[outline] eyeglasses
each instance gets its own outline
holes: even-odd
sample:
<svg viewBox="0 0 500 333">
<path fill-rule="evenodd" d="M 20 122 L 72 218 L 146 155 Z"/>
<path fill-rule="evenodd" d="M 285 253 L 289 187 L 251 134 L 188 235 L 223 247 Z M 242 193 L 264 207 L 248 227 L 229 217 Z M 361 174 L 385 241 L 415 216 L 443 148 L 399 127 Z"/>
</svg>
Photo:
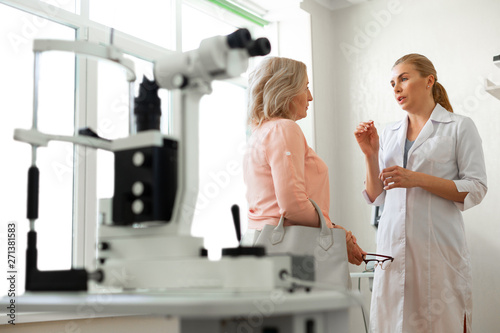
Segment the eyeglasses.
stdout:
<svg viewBox="0 0 500 333">
<path fill-rule="evenodd" d="M 363 260 L 365 263 L 365 271 L 372 272 L 374 271 L 377 266 L 384 270 L 388 268 L 394 260 L 394 258 L 390 256 L 383 255 L 371 253 L 368 253 Z M 380 257 L 384 259 L 371 258 L 367 259 L 365 258 L 369 256 L 372 257 Z"/>
</svg>

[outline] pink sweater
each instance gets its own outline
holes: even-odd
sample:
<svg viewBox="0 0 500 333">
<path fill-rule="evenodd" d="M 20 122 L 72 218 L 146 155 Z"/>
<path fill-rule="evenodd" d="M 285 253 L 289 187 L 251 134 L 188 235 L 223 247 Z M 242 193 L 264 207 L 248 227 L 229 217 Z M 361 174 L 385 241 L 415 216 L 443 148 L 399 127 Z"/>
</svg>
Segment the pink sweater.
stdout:
<svg viewBox="0 0 500 333">
<path fill-rule="evenodd" d="M 265 224 L 277 225 L 282 214 L 285 216 L 285 225 L 297 224 L 311 226 L 319 226 L 319 219 L 314 207 L 308 199 L 312 198 L 322 210 L 328 225 L 333 227 L 329 216 L 329 184 L 328 167 L 308 145 L 300 127 L 292 120 L 277 118 L 265 122 L 259 127 L 254 127 L 248 143 L 243 165 L 245 182 L 247 187 L 247 200 L 249 205 L 248 218 L 248 228 L 261 230 Z"/>
</svg>

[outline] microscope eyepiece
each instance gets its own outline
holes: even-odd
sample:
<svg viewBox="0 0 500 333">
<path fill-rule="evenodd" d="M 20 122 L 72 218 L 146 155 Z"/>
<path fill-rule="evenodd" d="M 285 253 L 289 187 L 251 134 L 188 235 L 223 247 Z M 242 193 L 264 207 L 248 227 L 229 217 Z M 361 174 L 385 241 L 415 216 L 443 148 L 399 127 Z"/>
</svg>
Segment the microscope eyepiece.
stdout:
<svg viewBox="0 0 500 333">
<path fill-rule="evenodd" d="M 248 29 L 243 28 L 235 31 L 227 36 L 227 41 L 230 48 L 243 48 L 247 47 L 248 43 L 251 42 L 251 35 Z"/>
<path fill-rule="evenodd" d="M 266 38 L 258 38 L 258 39 L 251 41 L 246 47 L 248 52 L 250 56 L 263 56 L 269 54 L 271 50 L 271 46 L 269 40 Z"/>
<path fill-rule="evenodd" d="M 250 33 L 248 29 L 243 28 L 235 31 L 227 36 L 227 41 L 230 48 L 245 48 L 250 56 L 261 56 L 269 54 L 271 50 L 271 46 L 269 40 L 266 38 L 259 38 L 253 41 Z"/>
</svg>

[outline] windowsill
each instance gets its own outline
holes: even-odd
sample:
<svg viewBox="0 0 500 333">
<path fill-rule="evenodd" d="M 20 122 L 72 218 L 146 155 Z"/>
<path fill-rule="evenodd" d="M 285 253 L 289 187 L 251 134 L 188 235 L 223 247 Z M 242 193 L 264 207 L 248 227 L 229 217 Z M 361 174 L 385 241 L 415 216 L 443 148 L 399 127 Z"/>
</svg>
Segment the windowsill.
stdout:
<svg viewBox="0 0 500 333">
<path fill-rule="evenodd" d="M 178 293 L 166 294 L 162 292 L 149 294 L 118 294 L 106 295 L 78 293 L 70 293 L 60 294 L 52 293 L 23 295 L 16 299 L 16 324 L 39 322 L 119 317 L 140 316 L 168 316 L 190 319 L 210 319 L 240 316 L 255 310 L 255 302 L 259 302 L 270 297 L 269 292 L 255 293 L 209 293 L 205 294 L 195 293 Z M 281 301 L 275 304 L 274 315 L 315 311 L 344 311 L 357 304 L 354 300 L 341 293 L 333 291 L 320 291 L 308 293 L 290 293 Z M 3 307 L 7 305 L 8 299 L 2 298 L 0 304 Z M 9 318 L 5 315 L 2 324 L 6 324 Z"/>
<path fill-rule="evenodd" d="M 22 324 L 42 322 L 63 321 L 100 318 L 119 317 L 131 316 L 132 314 L 129 315 L 125 314 L 103 314 L 99 315 L 93 314 L 90 317 L 88 313 L 77 314 L 75 313 L 55 312 L 17 312 L 15 322 L 17 326 L 17 324 Z M 6 316 L 5 323 L 3 320 L 0 324 L 0 328 L 3 325 L 8 325 L 7 320 L 11 320 Z"/>
</svg>

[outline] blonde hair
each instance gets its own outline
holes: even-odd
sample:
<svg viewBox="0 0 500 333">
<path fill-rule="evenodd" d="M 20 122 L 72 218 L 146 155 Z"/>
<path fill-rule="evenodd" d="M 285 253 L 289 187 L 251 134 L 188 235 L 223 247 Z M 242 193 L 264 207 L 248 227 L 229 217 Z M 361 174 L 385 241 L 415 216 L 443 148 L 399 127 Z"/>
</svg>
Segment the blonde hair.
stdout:
<svg viewBox="0 0 500 333">
<path fill-rule="evenodd" d="M 430 75 L 434 76 L 434 84 L 432 88 L 432 91 L 434 102 L 438 103 L 450 112 L 453 112 L 453 109 L 450 103 L 447 93 L 445 89 L 438 81 L 437 73 L 431 61 L 426 57 L 422 55 L 418 54 L 407 54 L 396 61 L 393 68 L 398 65 L 402 63 L 408 63 L 413 65 L 415 70 L 419 72 L 422 77 L 426 77 Z"/>
<path fill-rule="evenodd" d="M 307 78 L 307 72 L 306 65 L 302 62 L 287 58 L 279 57 L 267 57 L 260 62 L 254 71 L 250 73 L 249 77 L 248 96 L 248 123 L 255 126 L 259 126 L 266 120 L 277 118 L 293 119 L 294 115 L 291 111 L 291 106 L 294 97 L 301 93 L 306 82 Z"/>
</svg>

